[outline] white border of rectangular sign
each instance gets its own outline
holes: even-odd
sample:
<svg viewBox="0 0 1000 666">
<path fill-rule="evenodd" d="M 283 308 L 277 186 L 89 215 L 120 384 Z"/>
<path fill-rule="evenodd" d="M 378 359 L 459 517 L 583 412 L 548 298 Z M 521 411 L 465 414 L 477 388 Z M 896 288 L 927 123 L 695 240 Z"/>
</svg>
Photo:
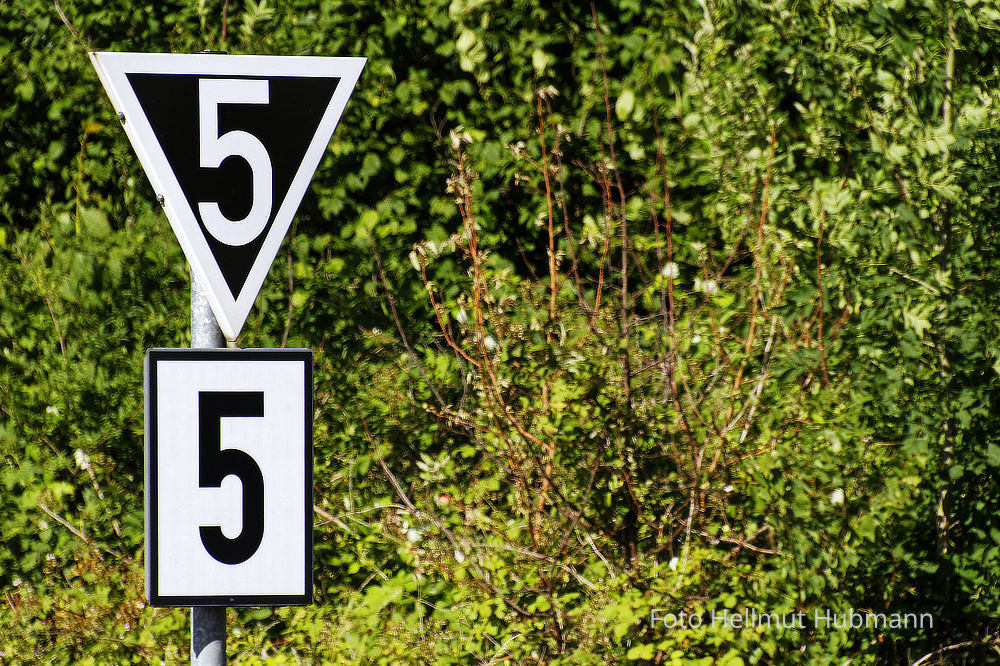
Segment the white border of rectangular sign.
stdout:
<svg viewBox="0 0 1000 666">
<path fill-rule="evenodd" d="M 187 606 L 277 606 L 310 605 L 313 601 L 312 569 L 313 533 L 313 355 L 310 349 L 218 349 L 156 348 L 147 350 L 145 362 L 145 476 L 146 588 L 149 606 L 158 607 Z M 303 594 L 163 595 L 159 593 L 158 493 L 157 384 L 157 365 L 163 361 L 173 362 L 238 361 L 245 362 L 299 361 L 303 364 L 304 386 L 304 501 L 305 577 Z"/>
</svg>

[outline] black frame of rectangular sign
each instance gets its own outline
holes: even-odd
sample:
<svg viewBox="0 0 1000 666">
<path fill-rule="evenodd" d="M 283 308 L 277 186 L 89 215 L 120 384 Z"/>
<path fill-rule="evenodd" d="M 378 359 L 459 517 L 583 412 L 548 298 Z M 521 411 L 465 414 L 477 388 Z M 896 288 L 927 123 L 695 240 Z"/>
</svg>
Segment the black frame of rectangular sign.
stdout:
<svg viewBox="0 0 1000 666">
<path fill-rule="evenodd" d="M 154 607 L 213 606 L 302 606 L 313 604 L 313 532 L 313 352 L 309 349 L 219 349 L 155 348 L 147 350 L 145 361 L 145 487 L 144 491 L 145 517 L 146 592 L 148 604 Z M 230 361 L 303 361 L 305 384 L 304 390 L 305 522 L 305 593 L 292 595 L 159 595 L 158 581 L 157 432 L 157 364 L 161 361 L 211 361 L 215 360 Z"/>
</svg>

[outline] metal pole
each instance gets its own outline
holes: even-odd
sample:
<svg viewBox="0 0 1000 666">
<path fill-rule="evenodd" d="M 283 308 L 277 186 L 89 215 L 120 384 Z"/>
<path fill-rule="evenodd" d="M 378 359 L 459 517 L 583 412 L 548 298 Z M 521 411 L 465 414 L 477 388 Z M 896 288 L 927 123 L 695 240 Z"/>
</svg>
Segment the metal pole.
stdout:
<svg viewBox="0 0 1000 666">
<path fill-rule="evenodd" d="M 228 345 L 226 339 L 217 322 L 204 289 L 192 274 L 191 283 L 191 348 L 224 348 Z"/>
<path fill-rule="evenodd" d="M 226 607 L 191 607 L 191 627 L 190 642 L 192 666 L 226 666 Z M 191 348 L 223 348 L 227 346 L 224 335 L 219 327 L 203 288 L 192 273 L 191 278 Z"/>
</svg>

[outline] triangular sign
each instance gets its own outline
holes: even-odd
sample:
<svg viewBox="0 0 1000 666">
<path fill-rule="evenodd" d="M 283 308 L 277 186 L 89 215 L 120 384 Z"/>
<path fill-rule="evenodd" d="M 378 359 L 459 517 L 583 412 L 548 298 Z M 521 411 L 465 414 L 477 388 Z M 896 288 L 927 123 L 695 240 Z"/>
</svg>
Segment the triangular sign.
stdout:
<svg viewBox="0 0 1000 666">
<path fill-rule="evenodd" d="M 205 289 L 219 325 L 228 340 L 236 340 L 361 73 L 366 58 L 295 56 L 239 56 L 202 54 L 104 53 L 90 53 L 91 59 L 188 260 L 193 273 Z"/>
</svg>

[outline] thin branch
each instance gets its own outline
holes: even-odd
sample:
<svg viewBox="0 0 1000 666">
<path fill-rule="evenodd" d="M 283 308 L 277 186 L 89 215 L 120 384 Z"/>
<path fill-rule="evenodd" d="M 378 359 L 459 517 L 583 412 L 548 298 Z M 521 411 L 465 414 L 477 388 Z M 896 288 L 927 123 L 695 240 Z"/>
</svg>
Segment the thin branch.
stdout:
<svg viewBox="0 0 1000 666">
<path fill-rule="evenodd" d="M 920 279 L 910 275 L 892 266 L 888 266 L 888 270 L 927 289 L 932 295 L 940 295 L 940 290 L 932 285 Z"/>
<path fill-rule="evenodd" d="M 405 333 L 396 307 L 395 298 L 389 286 L 384 270 L 380 254 L 373 240 L 369 239 L 371 245 L 381 281 L 386 293 L 392 317 L 404 347 L 418 371 L 439 404 L 444 407 L 446 403 L 435 385 L 427 375 Z"/>
<path fill-rule="evenodd" d="M 288 310 L 286 318 L 286 323 L 280 347 L 285 348 L 288 340 L 294 307 L 293 302 L 294 279 L 293 270 L 293 265 L 291 251 L 290 249 L 287 254 L 288 276 Z"/>
<path fill-rule="evenodd" d="M 763 554 L 787 557 L 791 558 L 793 556 L 774 550 L 765 548 L 761 548 L 737 539 L 726 538 L 722 537 L 714 536 L 706 532 L 698 532 L 699 536 L 709 539 L 710 544 L 712 540 L 724 543 L 728 543 L 736 545 L 740 548 L 744 548 L 751 551 Z"/>
<path fill-rule="evenodd" d="M 399 498 L 411 513 L 419 520 L 433 524 L 446 538 L 456 552 L 465 552 L 454 535 L 441 520 L 417 508 L 406 494 L 398 480 L 388 467 L 373 437 L 358 403 L 356 403 L 359 417 L 363 425 L 366 437 L 374 452 L 379 465 L 387 479 Z M 498 587 L 490 581 L 487 573 L 471 558 L 466 559 L 479 576 L 480 582 L 487 586 L 512 609 L 525 617 L 535 617 L 538 615 L 528 611 L 502 593 Z"/>
<path fill-rule="evenodd" d="M 970 641 L 951 645 L 938 649 L 927 654 L 911 664 L 910 666 L 921 666 L 928 663 L 936 656 L 947 652 L 980 646 L 991 646 L 995 647 L 1000 646 L 1000 634 L 995 634 L 980 640 Z"/>
<path fill-rule="evenodd" d="M 434 284 L 428 279 L 425 262 L 421 260 L 420 264 L 423 283 L 428 294 L 435 317 L 439 328 L 442 332 L 448 345 L 475 367 L 481 370 L 481 363 L 468 354 L 462 346 L 458 344 L 450 332 L 449 328 L 445 323 L 441 315 L 444 306 L 443 302 L 439 305 L 434 295 Z"/>
<path fill-rule="evenodd" d="M 585 541 L 602 562 L 613 581 L 616 577 L 614 569 L 611 564 L 597 547 L 589 531 L 584 530 L 583 533 Z"/>
<path fill-rule="evenodd" d="M 313 509 L 316 514 L 325 519 L 328 523 L 332 523 L 347 532 L 352 532 L 346 524 L 337 517 L 327 512 L 317 505 L 314 504 Z"/>
<path fill-rule="evenodd" d="M 770 138 L 770 150 L 764 180 L 761 203 L 761 209 L 757 229 L 757 243 L 753 252 L 755 268 L 754 293 L 751 302 L 751 309 L 748 332 L 744 352 L 748 356 L 756 339 L 756 329 L 758 308 L 767 309 L 762 293 L 762 289 L 764 253 L 764 230 L 769 210 L 769 195 L 776 144 L 776 133 L 773 129 Z M 747 365 L 744 358 L 734 380 L 733 391 L 734 399 L 741 386 L 743 374 Z"/>
<path fill-rule="evenodd" d="M 61 329 L 56 315 L 52 305 L 52 299 L 50 294 L 45 294 L 45 301 L 54 325 L 54 327 L 60 346 L 61 353 L 65 360 L 67 354 L 65 340 L 61 332 Z"/>
<path fill-rule="evenodd" d="M 114 550 L 106 547 L 101 547 L 80 530 L 76 529 L 73 525 L 60 516 L 40 501 L 36 505 L 45 513 L 72 532 L 76 536 L 89 546 L 95 549 L 101 549 L 114 556 L 120 558 L 121 554 Z"/>
<path fill-rule="evenodd" d="M 70 22 L 59 2 L 59 0 L 54 0 L 54 7 L 61 21 L 69 30 L 75 40 L 88 52 L 93 50 L 93 48 L 89 41 L 84 39 L 81 35 Z"/>
<path fill-rule="evenodd" d="M 599 590 L 596 585 L 581 575 L 573 568 L 556 560 L 556 558 L 529 550 L 503 544 L 472 543 L 470 547 L 480 549 L 496 549 L 503 550 L 519 554 L 552 564 L 570 575 L 582 584 L 594 591 Z"/>
<path fill-rule="evenodd" d="M 770 362 L 770 353 L 773 340 L 777 320 L 777 316 L 773 315 L 768 339 L 765 346 L 763 366 L 761 372 L 757 385 L 752 394 L 752 406 L 741 434 L 739 442 L 742 444 L 747 435 L 754 416 L 765 381 L 768 376 L 768 369 Z"/>
<path fill-rule="evenodd" d="M 682 551 L 682 560 L 679 568 L 680 572 L 672 590 L 675 591 L 680 587 L 684 577 L 689 556 L 693 520 L 696 509 L 696 486 L 692 484 L 689 495 L 689 508 L 688 515 L 685 527 L 685 539 Z M 701 457 L 705 449 L 701 449 L 698 453 L 695 468 L 700 468 Z"/>
<path fill-rule="evenodd" d="M 225 0 L 222 9 L 222 25 L 221 42 L 222 50 L 226 48 L 228 28 L 228 20 L 229 0 Z"/>
<path fill-rule="evenodd" d="M 518 633 L 506 640 L 496 651 L 489 661 L 485 662 L 487 666 L 491 666 L 507 660 L 507 657 L 500 658 L 511 643 L 518 639 L 523 638 L 523 634 Z"/>
<path fill-rule="evenodd" d="M 830 388 L 830 379 L 827 366 L 824 341 L 824 314 L 826 302 L 826 296 L 823 282 L 822 263 L 822 245 L 826 214 L 825 208 L 820 202 L 820 215 L 818 233 L 816 244 L 816 274 L 820 300 L 818 312 L 817 336 L 820 364 L 825 388 Z"/>
</svg>

